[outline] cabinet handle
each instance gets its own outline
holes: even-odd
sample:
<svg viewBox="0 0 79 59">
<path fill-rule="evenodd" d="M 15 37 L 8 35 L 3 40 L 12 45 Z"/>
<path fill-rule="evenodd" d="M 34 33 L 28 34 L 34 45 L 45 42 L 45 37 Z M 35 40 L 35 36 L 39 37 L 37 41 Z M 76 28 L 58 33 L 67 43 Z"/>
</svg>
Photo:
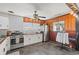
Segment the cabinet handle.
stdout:
<svg viewBox="0 0 79 59">
<path fill-rule="evenodd" d="M 30 37 L 29 40 L 31 40 Z"/>
<path fill-rule="evenodd" d="M 2 26 L 0 23 L 0 28 Z"/>
<path fill-rule="evenodd" d="M 4 53 L 5 52 L 5 48 L 3 48 Z"/>
<path fill-rule="evenodd" d="M 6 46 L 8 45 L 7 43 Z"/>
<path fill-rule="evenodd" d="M 40 39 L 40 37 L 37 38 Z"/>
</svg>

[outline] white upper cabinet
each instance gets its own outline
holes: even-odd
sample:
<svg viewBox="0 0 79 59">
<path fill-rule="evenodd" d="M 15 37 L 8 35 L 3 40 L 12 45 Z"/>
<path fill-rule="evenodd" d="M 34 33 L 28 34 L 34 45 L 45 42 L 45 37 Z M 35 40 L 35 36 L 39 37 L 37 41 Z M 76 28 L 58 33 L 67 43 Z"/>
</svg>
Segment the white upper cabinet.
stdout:
<svg viewBox="0 0 79 59">
<path fill-rule="evenodd" d="M 8 17 L 0 16 L 0 29 L 8 29 L 9 27 L 9 21 Z"/>
</svg>

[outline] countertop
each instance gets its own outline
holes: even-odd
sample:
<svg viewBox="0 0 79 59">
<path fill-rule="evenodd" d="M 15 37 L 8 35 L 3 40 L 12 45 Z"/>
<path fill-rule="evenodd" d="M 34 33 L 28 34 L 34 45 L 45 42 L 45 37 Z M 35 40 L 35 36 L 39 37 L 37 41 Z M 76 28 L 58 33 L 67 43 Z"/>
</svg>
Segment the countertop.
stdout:
<svg viewBox="0 0 79 59">
<path fill-rule="evenodd" d="M 32 35 L 41 34 L 43 33 L 25 33 L 22 35 Z"/>
<path fill-rule="evenodd" d="M 5 37 L 0 38 L 0 45 L 7 37 L 11 37 L 6 35 L 5 36 Z M 43 33 L 25 33 L 22 35 L 32 35 L 41 34 Z"/>
<path fill-rule="evenodd" d="M 10 36 L 6 36 L 2 38 L 0 38 L 0 44 L 8 37 Z"/>
</svg>

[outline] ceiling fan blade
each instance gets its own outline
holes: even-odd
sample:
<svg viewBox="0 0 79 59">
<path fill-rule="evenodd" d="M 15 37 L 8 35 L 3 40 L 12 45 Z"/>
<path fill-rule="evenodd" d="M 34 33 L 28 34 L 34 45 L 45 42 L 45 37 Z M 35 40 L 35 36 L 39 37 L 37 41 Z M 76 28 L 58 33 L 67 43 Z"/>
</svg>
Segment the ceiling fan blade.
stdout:
<svg viewBox="0 0 79 59">
<path fill-rule="evenodd" d="M 37 16 L 41 18 L 47 18 L 44 16 Z"/>
<path fill-rule="evenodd" d="M 43 18 L 47 18 L 44 16 L 38 16 L 37 11 L 34 11 L 33 18 L 36 19 Z"/>
</svg>

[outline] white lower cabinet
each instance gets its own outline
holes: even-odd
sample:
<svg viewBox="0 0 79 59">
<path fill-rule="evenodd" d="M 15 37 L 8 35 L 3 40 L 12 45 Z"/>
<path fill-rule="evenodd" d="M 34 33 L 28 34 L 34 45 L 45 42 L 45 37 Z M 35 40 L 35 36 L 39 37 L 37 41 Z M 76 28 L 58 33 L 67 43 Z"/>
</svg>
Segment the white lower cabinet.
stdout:
<svg viewBox="0 0 79 59">
<path fill-rule="evenodd" d="M 24 45 L 28 45 L 40 42 L 42 42 L 42 34 L 35 34 L 33 35 L 24 35 Z"/>
<path fill-rule="evenodd" d="M 10 50 L 10 37 L 5 38 L 7 39 L 6 45 L 6 49 L 7 51 Z"/>
<path fill-rule="evenodd" d="M 40 34 L 36 34 L 38 35 L 35 35 L 34 34 L 33 39 L 35 43 L 40 42 L 42 42 L 42 35 Z"/>
<path fill-rule="evenodd" d="M 10 37 L 7 37 L 0 45 L 0 55 L 5 55 L 8 50 L 10 50 Z"/>
<path fill-rule="evenodd" d="M 5 51 L 6 53 L 5 48 L 6 43 L 4 42 L 0 44 L 0 55 L 5 55 Z"/>
<path fill-rule="evenodd" d="M 28 45 L 31 44 L 31 37 L 28 35 L 24 35 L 24 45 Z"/>
</svg>

